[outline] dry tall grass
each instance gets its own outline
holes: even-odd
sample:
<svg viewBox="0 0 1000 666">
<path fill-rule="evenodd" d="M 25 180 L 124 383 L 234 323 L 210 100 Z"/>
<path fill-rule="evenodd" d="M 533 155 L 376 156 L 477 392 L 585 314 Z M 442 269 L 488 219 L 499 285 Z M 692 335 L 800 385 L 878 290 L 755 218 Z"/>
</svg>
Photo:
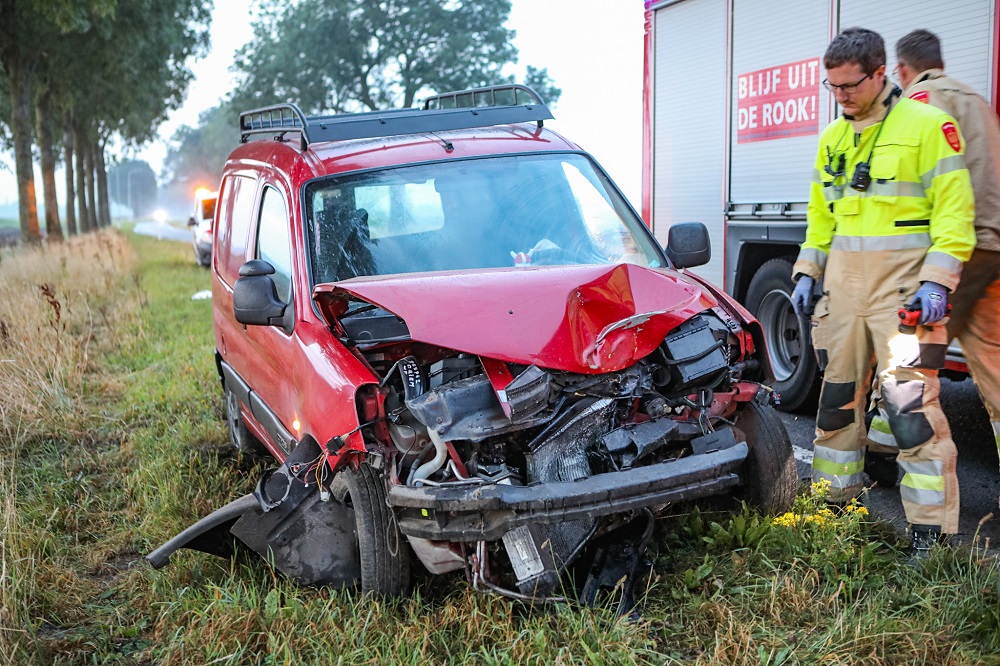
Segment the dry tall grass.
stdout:
<svg viewBox="0 0 1000 666">
<path fill-rule="evenodd" d="M 138 294 L 129 294 L 127 281 L 134 262 L 132 251 L 123 235 L 112 229 L 33 250 L 9 250 L 0 255 L 0 384 L 5 390 L 0 393 L 0 409 L 8 436 L 11 424 L 19 424 L 30 436 L 41 421 L 51 419 L 53 414 L 69 414 L 82 393 L 79 389 L 84 374 L 98 349 L 117 344 L 117 325 L 111 320 L 135 309 L 120 299 L 138 298 Z"/>
<path fill-rule="evenodd" d="M 122 234 L 110 230 L 31 250 L 7 250 L 0 254 L 0 475 L 0 629 L 0 664 L 27 663 L 34 655 L 28 600 L 34 595 L 36 558 L 23 534 L 26 525 L 19 513 L 18 464 L 24 444 L 73 429 L 74 417 L 84 394 L 83 386 L 96 354 L 117 345 L 118 327 L 138 310 L 132 301 L 140 297 L 130 276 L 134 261 L 131 248 Z"/>
<path fill-rule="evenodd" d="M 29 624 L 25 600 L 30 594 L 34 581 L 30 573 L 32 566 L 31 554 L 24 551 L 23 542 L 17 537 L 20 531 L 16 503 L 14 472 L 16 458 L 5 452 L 0 457 L 0 497 L 2 501 L 0 508 L 0 663 L 7 664 L 21 663 L 32 656 L 31 643 L 27 628 Z"/>
</svg>

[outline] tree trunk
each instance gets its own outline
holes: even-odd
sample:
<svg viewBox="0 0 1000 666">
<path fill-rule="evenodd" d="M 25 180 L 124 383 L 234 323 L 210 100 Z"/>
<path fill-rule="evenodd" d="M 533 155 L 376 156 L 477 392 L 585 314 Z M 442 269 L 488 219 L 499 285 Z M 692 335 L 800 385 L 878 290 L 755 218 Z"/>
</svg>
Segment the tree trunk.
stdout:
<svg viewBox="0 0 1000 666">
<path fill-rule="evenodd" d="M 111 225 L 110 206 L 108 191 L 108 185 L 103 142 L 99 139 L 94 143 L 95 164 L 97 180 L 98 222 L 101 227 L 107 227 Z"/>
<path fill-rule="evenodd" d="M 95 153 L 92 142 L 88 141 L 85 144 L 85 184 L 87 192 L 87 224 L 88 230 L 98 230 L 96 198 L 95 169 Z"/>
<path fill-rule="evenodd" d="M 41 84 L 36 95 L 35 104 L 37 135 L 37 142 L 39 147 L 43 188 L 43 198 L 45 209 L 45 225 L 48 241 L 62 241 L 64 237 L 59 219 L 55 172 L 56 166 L 56 156 L 53 146 L 53 138 L 51 112 L 51 95 L 47 84 Z"/>
<path fill-rule="evenodd" d="M 89 224 L 89 216 L 87 208 L 86 191 L 86 143 L 82 129 L 78 125 L 74 127 L 74 143 L 76 147 L 77 156 L 76 163 L 76 177 L 78 205 L 79 229 L 81 233 L 90 231 Z"/>
<path fill-rule="evenodd" d="M 68 111 L 64 119 L 63 146 L 65 170 L 66 200 L 66 226 L 67 235 L 72 236 L 77 234 L 75 207 L 76 194 L 74 184 L 74 140 L 71 115 Z"/>
<path fill-rule="evenodd" d="M 13 136 L 19 203 L 19 215 L 22 241 L 28 243 L 40 243 L 40 235 L 33 172 L 31 115 L 30 74 L 25 67 L 10 66 L 8 79 L 11 95 L 11 107 L 12 115 L 10 128 Z"/>
</svg>

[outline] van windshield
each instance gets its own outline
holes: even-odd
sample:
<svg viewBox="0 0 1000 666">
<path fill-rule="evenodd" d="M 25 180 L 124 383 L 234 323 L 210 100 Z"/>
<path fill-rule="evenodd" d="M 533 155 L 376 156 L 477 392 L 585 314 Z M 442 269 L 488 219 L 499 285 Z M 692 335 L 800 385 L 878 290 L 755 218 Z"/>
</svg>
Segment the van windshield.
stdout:
<svg viewBox="0 0 1000 666">
<path fill-rule="evenodd" d="M 542 155 L 494 157 L 407 166 L 310 182 L 306 191 L 306 230 L 314 284 L 364 276 L 436 271 L 529 266 L 632 263 L 651 268 L 665 265 L 662 253 L 628 205 L 585 155 L 555 153 Z"/>
</svg>

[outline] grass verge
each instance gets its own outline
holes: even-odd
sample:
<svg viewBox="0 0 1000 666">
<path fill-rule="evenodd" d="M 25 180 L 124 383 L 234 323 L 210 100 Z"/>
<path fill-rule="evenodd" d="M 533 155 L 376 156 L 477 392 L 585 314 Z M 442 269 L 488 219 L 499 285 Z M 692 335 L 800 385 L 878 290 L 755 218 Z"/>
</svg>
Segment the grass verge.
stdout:
<svg viewBox="0 0 1000 666">
<path fill-rule="evenodd" d="M 213 364 L 210 301 L 191 301 L 191 295 L 209 286 L 208 273 L 194 265 L 188 245 L 106 232 L 84 241 L 0 258 L 0 379 L 9 390 L 0 399 L 4 417 L 0 443 L 0 492 L 4 498 L 0 552 L 0 664 L 311 664 L 320 663 L 549 664 L 969 664 L 996 663 L 1000 642 L 1000 569 L 978 549 L 938 549 L 920 570 L 906 566 L 906 555 L 891 528 L 855 510 L 837 516 L 825 510 L 820 493 L 801 495 L 793 512 L 771 520 L 744 509 L 733 511 L 681 508 L 658 528 L 643 583 L 642 618 L 628 622 L 616 618 L 614 594 L 595 610 L 561 606 L 538 608 L 477 594 L 457 575 L 423 579 L 410 598 L 391 602 L 360 599 L 345 591 L 296 588 L 259 561 L 231 561 L 182 550 L 164 571 L 152 571 L 141 556 L 204 514 L 252 488 L 263 465 L 230 452 L 224 429 L 220 391 Z"/>
</svg>

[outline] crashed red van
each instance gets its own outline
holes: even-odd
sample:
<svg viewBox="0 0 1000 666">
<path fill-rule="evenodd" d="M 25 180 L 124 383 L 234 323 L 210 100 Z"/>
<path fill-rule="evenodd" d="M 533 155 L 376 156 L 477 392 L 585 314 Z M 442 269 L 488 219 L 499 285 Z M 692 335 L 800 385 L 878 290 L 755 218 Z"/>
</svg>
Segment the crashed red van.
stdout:
<svg viewBox="0 0 1000 666">
<path fill-rule="evenodd" d="M 222 180 L 211 270 L 216 355 L 232 443 L 241 449 L 264 451 L 278 463 L 246 495 L 202 519 L 148 556 L 158 568 L 181 546 L 228 556 L 236 545 L 251 547 L 300 584 L 358 586 L 365 592 L 396 596 L 407 590 L 413 565 L 437 574 L 460 570 L 477 589 L 523 599 L 552 599 L 571 578 L 585 601 L 633 575 L 657 517 L 677 502 L 732 493 L 770 512 L 788 509 L 798 486 L 791 444 L 770 405 L 770 374 L 760 326 L 723 291 L 683 270 L 709 260 L 708 234 L 698 222 L 674 225 L 664 251 L 598 163 L 578 146 L 543 125 L 552 113 L 531 89 L 502 86 L 437 95 L 417 109 L 307 117 L 291 103 L 247 112 L 239 118 L 243 142 L 229 157 Z"/>
</svg>

